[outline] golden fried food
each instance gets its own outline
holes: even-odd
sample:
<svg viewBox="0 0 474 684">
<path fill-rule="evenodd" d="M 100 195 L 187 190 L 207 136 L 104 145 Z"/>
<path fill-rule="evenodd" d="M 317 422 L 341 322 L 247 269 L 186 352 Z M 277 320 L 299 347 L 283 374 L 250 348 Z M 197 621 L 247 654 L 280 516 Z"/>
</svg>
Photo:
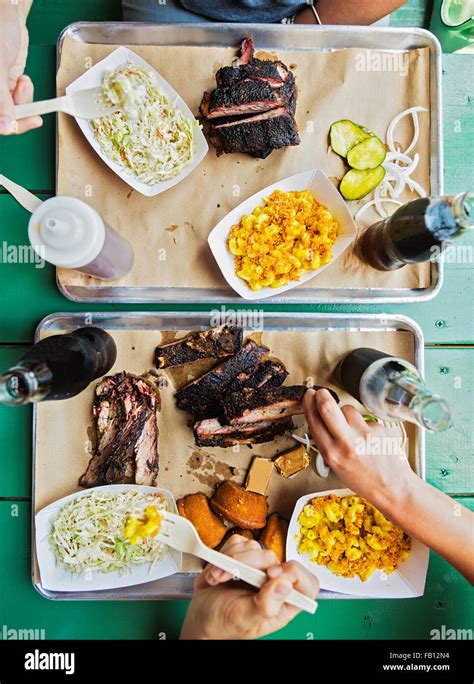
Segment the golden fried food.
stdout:
<svg viewBox="0 0 474 684">
<path fill-rule="evenodd" d="M 311 560 L 321 565 L 326 565 L 334 574 L 350 578 L 358 575 L 363 582 L 377 569 L 383 570 L 390 575 L 409 555 L 412 541 L 404 532 L 384 517 L 382 513 L 363 498 L 352 495 L 342 497 L 332 494 L 315 498 L 305 505 L 298 517 L 300 536 L 298 551 L 302 553 L 309 553 Z"/>
<path fill-rule="evenodd" d="M 211 500 L 211 506 L 216 513 L 235 525 L 247 529 L 260 529 L 265 526 L 268 509 L 267 501 L 265 496 L 247 490 L 233 482 L 229 481 L 225 481 L 218 487 Z"/>
<path fill-rule="evenodd" d="M 307 468 L 310 462 L 309 456 L 303 444 L 279 455 L 274 461 L 275 466 L 279 474 L 286 478 L 290 477 L 295 474 Z"/>
<path fill-rule="evenodd" d="M 305 272 L 316 270 L 331 260 L 332 256 L 331 249 L 337 238 L 338 224 L 326 207 L 318 202 L 308 190 L 285 192 L 276 189 L 265 201 L 265 206 L 257 206 L 251 214 L 243 216 L 238 224 L 233 225 L 228 236 L 227 245 L 234 259 L 236 273 L 253 290 L 259 290 L 265 287 L 277 288 L 286 285 L 292 280 L 298 281 Z"/>
<path fill-rule="evenodd" d="M 227 530 L 227 528 L 220 518 L 212 511 L 209 505 L 209 499 L 202 493 L 188 495 L 182 499 L 178 500 L 177 505 L 179 514 L 193 523 L 203 543 L 210 548 L 214 548 L 218 546 L 222 540 Z"/>
<path fill-rule="evenodd" d="M 267 548 L 273 551 L 280 562 L 284 562 L 286 557 L 286 543 L 288 528 L 288 521 L 280 517 L 278 513 L 274 513 L 269 516 L 265 527 L 262 531 L 260 538 L 260 542 Z"/>
</svg>

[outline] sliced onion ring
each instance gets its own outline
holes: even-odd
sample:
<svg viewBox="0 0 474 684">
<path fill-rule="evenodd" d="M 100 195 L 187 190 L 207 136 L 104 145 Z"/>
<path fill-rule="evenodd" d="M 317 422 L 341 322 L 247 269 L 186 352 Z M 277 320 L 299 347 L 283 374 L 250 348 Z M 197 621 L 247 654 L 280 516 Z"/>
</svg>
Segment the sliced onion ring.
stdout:
<svg viewBox="0 0 474 684">
<path fill-rule="evenodd" d="M 355 221 L 358 221 L 365 211 L 371 207 L 375 205 L 375 200 L 370 200 L 361 207 L 358 211 L 354 217 Z M 391 203 L 400 206 L 404 204 L 398 200 L 390 198 L 381 198 L 381 203 Z"/>
<path fill-rule="evenodd" d="M 419 124 L 417 116 L 417 112 L 424 112 L 429 111 L 425 108 L 420 106 L 415 106 L 402 111 L 391 121 L 387 129 L 386 138 L 387 143 L 391 152 L 397 152 L 394 141 L 394 131 L 399 122 L 407 115 L 411 114 L 414 122 L 415 130 L 415 134 L 408 148 L 403 153 L 407 155 L 416 144 L 418 140 L 419 132 Z M 416 140 L 414 139 L 416 134 Z"/>
<path fill-rule="evenodd" d="M 412 192 L 416 192 L 421 198 L 423 198 L 427 197 L 427 193 L 425 189 L 417 182 L 409 178 L 408 177 L 407 182 L 407 183 L 409 187 Z"/>
</svg>

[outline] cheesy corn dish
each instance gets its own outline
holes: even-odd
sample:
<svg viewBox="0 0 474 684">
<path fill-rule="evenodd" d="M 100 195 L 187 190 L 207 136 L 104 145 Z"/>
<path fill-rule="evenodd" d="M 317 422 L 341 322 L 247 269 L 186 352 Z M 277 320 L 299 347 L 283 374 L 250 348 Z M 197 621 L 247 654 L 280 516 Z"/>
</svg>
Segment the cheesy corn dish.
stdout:
<svg viewBox="0 0 474 684">
<path fill-rule="evenodd" d="M 232 226 L 227 243 L 229 250 L 234 257 L 236 273 L 253 290 L 259 290 L 265 287 L 277 288 L 286 285 L 292 280 L 299 280 L 304 273 L 314 270 L 329 262 L 332 257 L 331 249 L 337 237 L 338 225 L 326 207 L 319 203 L 308 190 L 285 192 L 277 190 L 264 200 L 265 205 L 256 207 L 251 214 L 244 215 L 238 224 Z"/>
<path fill-rule="evenodd" d="M 410 538 L 400 529 L 388 520 L 375 508 L 363 498 L 353 495 L 341 497 L 332 494 L 326 496 L 314 498 L 303 508 L 298 518 L 300 537 L 298 550 L 300 554 L 309 553 L 312 561 L 320 565 L 326 565 L 334 574 L 351 579 L 357 575 L 365 582 L 373 572 L 378 569 L 390 574 L 409 556 L 411 543 Z"/>
</svg>

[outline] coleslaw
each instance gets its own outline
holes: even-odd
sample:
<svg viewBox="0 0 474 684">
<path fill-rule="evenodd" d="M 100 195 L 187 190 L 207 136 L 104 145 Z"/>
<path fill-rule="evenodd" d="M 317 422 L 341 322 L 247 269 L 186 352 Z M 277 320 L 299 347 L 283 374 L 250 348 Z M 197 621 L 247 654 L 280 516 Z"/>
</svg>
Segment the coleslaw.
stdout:
<svg viewBox="0 0 474 684">
<path fill-rule="evenodd" d="M 96 570 L 102 573 L 131 570 L 130 565 L 134 564 L 155 563 L 162 557 L 165 547 L 155 537 L 149 536 L 143 537 L 133 544 L 125 537 L 124 528 L 129 517 L 144 518 L 146 507 L 153 506 L 160 510 L 168 510 L 168 504 L 161 494 L 152 495 L 131 490 L 115 494 L 106 492 L 96 492 L 74 499 L 61 508 L 53 521 L 50 538 L 51 547 L 58 563 L 72 573 Z"/>
<path fill-rule="evenodd" d="M 120 104 L 121 111 L 91 121 L 90 125 L 103 152 L 112 161 L 123 167 L 145 184 L 152 185 L 179 175 L 187 163 L 193 158 L 194 128 L 200 124 L 195 120 L 191 120 L 159 89 L 154 72 L 128 62 L 117 69 L 106 73 L 103 78 L 101 87 L 103 101 L 108 104 Z"/>
</svg>

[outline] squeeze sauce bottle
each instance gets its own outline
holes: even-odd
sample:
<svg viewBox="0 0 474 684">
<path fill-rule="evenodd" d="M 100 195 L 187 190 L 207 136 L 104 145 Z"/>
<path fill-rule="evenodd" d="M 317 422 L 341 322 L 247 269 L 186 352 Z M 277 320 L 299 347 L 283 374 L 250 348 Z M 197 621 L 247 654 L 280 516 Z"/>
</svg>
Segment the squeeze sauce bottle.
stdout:
<svg viewBox="0 0 474 684">
<path fill-rule="evenodd" d="M 63 268 L 73 269 L 102 280 L 116 280 L 122 278 L 131 270 L 134 259 L 133 250 L 129 242 L 110 226 L 104 222 L 96 210 L 80 200 L 75 198 L 59 196 L 46 200 L 34 211 L 30 219 L 28 229 L 30 242 L 37 254 L 50 263 Z"/>
</svg>

